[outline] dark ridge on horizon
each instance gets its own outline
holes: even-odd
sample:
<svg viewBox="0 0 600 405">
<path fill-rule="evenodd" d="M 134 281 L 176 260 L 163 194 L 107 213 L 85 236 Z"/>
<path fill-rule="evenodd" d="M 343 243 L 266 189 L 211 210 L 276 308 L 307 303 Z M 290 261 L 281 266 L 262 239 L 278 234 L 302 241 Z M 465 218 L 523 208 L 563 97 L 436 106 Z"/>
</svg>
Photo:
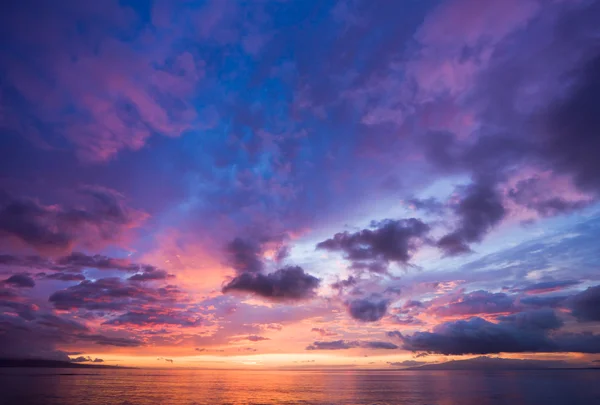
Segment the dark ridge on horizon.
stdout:
<svg viewBox="0 0 600 405">
<path fill-rule="evenodd" d="M 107 369 L 135 369 L 135 367 L 128 367 L 113 365 L 84 364 L 58 360 L 34 359 L 18 359 L 0 358 L 0 368 L 19 368 L 17 367 L 26 368 L 84 368 Z"/>
<path fill-rule="evenodd" d="M 463 360 L 454 360 L 441 363 L 429 364 L 406 368 L 404 370 L 416 371 L 419 370 L 438 370 L 442 371 L 461 370 L 557 370 L 565 370 L 572 369 L 576 370 L 587 369 L 596 369 L 600 370 L 600 367 L 580 365 L 572 365 L 564 361 L 556 360 L 537 360 L 515 359 L 496 358 L 484 356 Z"/>
</svg>

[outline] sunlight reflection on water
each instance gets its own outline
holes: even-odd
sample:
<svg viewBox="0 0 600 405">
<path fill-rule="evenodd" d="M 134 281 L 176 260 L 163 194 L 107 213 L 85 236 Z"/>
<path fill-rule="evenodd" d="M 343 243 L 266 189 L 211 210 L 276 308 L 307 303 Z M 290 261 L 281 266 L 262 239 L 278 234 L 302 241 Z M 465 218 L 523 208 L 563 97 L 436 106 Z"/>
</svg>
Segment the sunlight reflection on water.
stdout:
<svg viewBox="0 0 600 405">
<path fill-rule="evenodd" d="M 269 404 L 422 405 L 579 404 L 600 403 L 599 372 L 591 370 L 559 370 L 478 372 L 474 371 L 269 371 L 227 370 L 93 370 L 21 369 L 0 369 L 0 404 L 14 405 L 142 405 Z"/>
</svg>

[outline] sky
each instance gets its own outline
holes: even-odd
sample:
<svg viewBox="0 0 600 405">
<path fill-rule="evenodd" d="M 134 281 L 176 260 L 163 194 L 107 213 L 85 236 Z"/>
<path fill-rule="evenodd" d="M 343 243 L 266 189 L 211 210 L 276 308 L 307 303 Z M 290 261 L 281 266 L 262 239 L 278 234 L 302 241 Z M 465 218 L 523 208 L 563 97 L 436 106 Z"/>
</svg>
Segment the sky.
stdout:
<svg viewBox="0 0 600 405">
<path fill-rule="evenodd" d="M 483 355 L 590 365 L 600 357 L 600 2 L 587 0 L 414 0 L 132 1 L 21 0 L 4 3 L 0 22 L 0 357 L 53 359 L 152 367 L 404 367 Z"/>
</svg>

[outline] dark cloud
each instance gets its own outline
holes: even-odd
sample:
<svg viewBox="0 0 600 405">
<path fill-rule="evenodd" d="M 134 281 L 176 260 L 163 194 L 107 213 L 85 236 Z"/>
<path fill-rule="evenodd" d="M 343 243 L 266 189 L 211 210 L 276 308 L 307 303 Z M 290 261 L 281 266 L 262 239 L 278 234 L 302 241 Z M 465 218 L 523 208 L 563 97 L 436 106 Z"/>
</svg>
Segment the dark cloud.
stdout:
<svg viewBox="0 0 600 405">
<path fill-rule="evenodd" d="M 445 212 L 446 206 L 435 198 L 431 197 L 426 199 L 412 198 L 406 200 L 406 204 L 408 204 L 411 208 L 422 211 L 429 215 L 440 215 Z"/>
<path fill-rule="evenodd" d="M 522 330 L 553 330 L 561 328 L 564 323 L 556 315 L 555 311 L 548 308 L 532 311 L 527 311 L 505 316 L 498 317 L 498 320 L 503 323 L 513 325 Z"/>
<path fill-rule="evenodd" d="M 533 177 L 518 182 L 515 186 L 508 191 L 508 196 L 518 204 L 524 206 L 537 212 L 542 216 L 549 217 L 581 209 L 589 205 L 589 201 L 585 200 L 577 200 L 573 201 L 564 199 L 559 196 L 548 196 L 547 186 L 541 181 L 539 177 Z"/>
<path fill-rule="evenodd" d="M 521 288 L 513 289 L 513 291 L 524 292 L 530 294 L 539 294 L 552 292 L 561 290 L 580 284 L 581 282 L 577 280 L 554 280 L 552 281 L 546 281 L 532 284 L 525 286 Z"/>
<path fill-rule="evenodd" d="M 61 317 L 51 314 L 42 314 L 37 319 L 37 324 L 56 329 L 63 331 L 72 332 L 85 332 L 89 331 L 88 327 L 78 322 L 71 319 Z"/>
<path fill-rule="evenodd" d="M 363 271 L 367 271 L 373 273 L 382 274 L 387 273 L 388 269 L 387 263 L 383 262 L 373 262 L 367 263 L 359 262 L 355 262 L 351 264 L 350 268 L 354 270 Z"/>
<path fill-rule="evenodd" d="M 569 305 L 572 311 L 572 315 L 582 322 L 593 322 L 600 321 L 600 285 L 598 286 L 590 287 L 584 291 L 573 296 L 569 301 Z"/>
<path fill-rule="evenodd" d="M 69 361 L 77 363 L 82 362 L 86 362 L 91 361 L 91 359 L 90 357 L 78 356 L 80 357 L 73 358 Z"/>
<path fill-rule="evenodd" d="M 568 297 L 566 296 L 529 296 L 527 297 L 523 297 L 519 299 L 519 304 L 531 307 L 538 308 L 548 307 L 555 308 L 562 304 Z"/>
<path fill-rule="evenodd" d="M 595 152 L 600 149 L 600 112 L 599 108 L 600 82 L 600 52 L 595 48 L 596 56 L 590 60 L 583 66 L 577 68 L 572 72 L 571 77 L 575 82 L 568 97 L 560 99 L 550 108 L 547 117 L 546 136 L 543 140 L 542 148 L 545 158 L 558 170 L 571 174 L 577 185 L 582 188 L 596 193 L 600 192 L 600 180 L 597 174 L 600 172 L 600 163 Z M 590 12 L 595 12 L 597 17 L 600 13 L 600 8 L 596 4 Z M 585 28 L 572 28 L 574 31 Z M 564 30 L 561 34 L 568 32 Z"/>
<path fill-rule="evenodd" d="M 61 343 L 66 341 L 69 334 L 54 328 L 48 328 L 38 324 L 34 321 L 7 315 L 0 313 L 0 356 L 4 358 L 33 358 L 48 359 L 68 361 L 69 359 L 66 354 L 56 349 L 57 344 Z"/>
<path fill-rule="evenodd" d="M 375 296 L 370 296 L 372 297 L 352 300 L 346 303 L 346 306 L 350 315 L 355 319 L 364 322 L 374 322 L 379 320 L 386 314 L 390 301 L 386 299 Z"/>
<path fill-rule="evenodd" d="M 27 288 L 31 288 L 35 286 L 35 281 L 27 274 L 22 273 L 20 274 L 16 274 L 11 276 L 7 279 L 3 281 L 5 284 L 9 284 L 15 287 Z"/>
<path fill-rule="evenodd" d="M 359 342 L 355 341 L 335 340 L 337 341 L 316 341 L 312 344 L 306 347 L 306 350 L 343 350 L 348 349 L 355 348 L 359 346 Z"/>
<path fill-rule="evenodd" d="M 131 272 L 139 271 L 152 266 L 147 266 L 131 263 L 127 260 L 123 259 L 117 259 L 98 254 L 94 255 L 89 255 L 79 252 L 72 252 L 71 254 L 61 257 L 55 261 L 55 266 L 64 271 L 68 269 L 74 271 L 80 270 L 84 268 L 93 268 L 103 270 L 121 270 Z"/>
<path fill-rule="evenodd" d="M 247 240 L 240 238 L 236 238 L 227 244 L 225 251 L 229 260 L 228 264 L 232 267 L 239 273 L 257 273 L 262 271 L 264 267 L 262 256 L 262 248 L 260 244 L 252 240 Z"/>
<path fill-rule="evenodd" d="M 203 321 L 202 317 L 189 311 L 184 311 L 163 307 L 158 309 L 152 308 L 126 312 L 110 320 L 105 322 L 105 324 L 112 325 L 137 325 L 141 326 L 152 325 L 173 325 L 187 327 L 192 327 L 201 325 Z"/>
<path fill-rule="evenodd" d="M 426 364 L 429 364 L 426 362 L 424 362 L 412 360 L 404 360 L 406 361 L 398 362 L 388 362 L 389 365 L 395 367 L 414 367 Z"/>
<path fill-rule="evenodd" d="M 361 347 L 365 348 L 374 349 L 385 349 L 389 350 L 398 349 L 398 346 L 390 342 L 382 341 L 366 341 L 361 343 Z"/>
<path fill-rule="evenodd" d="M 27 320 L 32 320 L 36 318 L 36 314 L 37 308 L 35 305 L 28 303 L 20 302 L 21 298 L 16 294 L 8 294 L 4 291 L 0 290 L 0 308 L 4 308 L 3 312 L 6 312 L 6 309 L 13 311 L 21 318 Z"/>
<path fill-rule="evenodd" d="M 396 315 L 391 318 L 392 322 L 401 325 L 422 325 L 423 321 L 413 316 L 409 315 L 400 316 L 402 315 L 400 315 Z"/>
<path fill-rule="evenodd" d="M 488 314 L 509 313 L 518 311 L 514 303 L 514 298 L 503 293 L 492 293 L 480 290 L 469 293 L 463 294 L 457 297 L 456 301 L 437 307 L 432 308 L 433 313 L 440 316 L 472 315 L 479 314 Z"/>
<path fill-rule="evenodd" d="M 40 273 L 36 276 L 43 278 L 52 280 L 67 281 L 82 281 L 86 279 L 83 274 L 75 273 L 58 272 L 56 273 L 47 274 L 45 273 Z"/>
<path fill-rule="evenodd" d="M 85 362 L 101 363 L 105 361 L 104 360 L 99 358 L 92 359 L 90 356 L 80 356 L 69 360 L 72 362 L 78 363 Z"/>
<path fill-rule="evenodd" d="M 333 238 L 318 243 L 316 248 L 336 252 L 343 252 L 345 259 L 352 261 L 354 267 L 382 272 L 390 261 L 401 264 L 408 264 L 413 254 L 424 242 L 425 237 L 429 230 L 429 226 L 418 219 L 411 218 L 399 220 L 387 220 L 371 223 L 371 229 L 366 229 L 353 233 L 345 232 L 335 234 Z"/>
<path fill-rule="evenodd" d="M 408 300 L 402 305 L 402 309 L 405 310 L 411 310 L 415 308 L 422 308 L 425 306 L 424 305 L 421 301 L 413 300 Z"/>
<path fill-rule="evenodd" d="M 554 331 L 563 324 L 556 316 L 553 311 L 547 310 L 534 311 L 505 317 L 496 324 L 477 317 L 466 320 L 461 320 L 442 324 L 435 327 L 432 332 L 417 332 L 410 336 L 406 336 L 399 332 L 389 332 L 388 336 L 399 338 L 404 349 L 414 351 L 435 353 L 447 355 L 478 354 L 498 353 L 545 352 L 572 352 L 595 353 L 600 352 L 600 335 L 595 335 L 588 333 L 562 333 Z"/>
<path fill-rule="evenodd" d="M 107 346 L 126 347 L 138 347 L 142 345 L 142 342 L 138 340 L 130 338 L 116 337 L 111 337 L 99 334 L 94 334 L 90 335 L 80 335 L 79 338 L 83 340 L 93 341 L 95 344 Z"/>
<path fill-rule="evenodd" d="M 35 274 L 39 278 L 63 281 L 83 281 L 87 278 L 81 273 L 83 269 L 116 270 L 132 273 L 137 272 L 128 280 L 141 282 L 146 281 L 166 280 L 175 276 L 161 269 L 145 264 L 133 263 L 126 259 L 113 258 L 99 254 L 89 255 L 79 252 L 73 252 L 68 255 L 60 257 L 57 259 L 48 259 L 37 256 L 22 256 L 4 255 L 4 257 L 0 257 L 0 265 L 5 265 L 41 269 L 46 271 Z"/>
<path fill-rule="evenodd" d="M 392 343 L 383 341 L 357 341 L 338 340 L 334 341 L 315 341 L 310 345 L 306 347 L 306 350 L 344 350 L 353 348 L 380 349 L 389 350 L 398 349 L 398 346 Z"/>
<path fill-rule="evenodd" d="M 329 330 L 322 328 L 313 328 L 312 327 L 311 332 L 315 332 L 324 337 L 327 336 L 336 336 L 337 334 L 337 333 L 329 331 Z"/>
<path fill-rule="evenodd" d="M 504 218 L 506 211 L 503 205 L 501 197 L 492 185 L 485 182 L 477 182 L 466 187 L 463 193 L 461 200 L 453 207 L 458 219 L 458 225 L 457 229 L 441 238 L 437 243 L 438 247 L 442 249 L 447 255 L 456 255 L 471 252 L 470 243 L 480 242 L 489 231 Z"/>
<path fill-rule="evenodd" d="M 345 288 L 355 286 L 358 282 L 358 281 L 354 276 L 350 276 L 346 279 L 340 280 L 335 282 L 331 284 L 331 288 L 334 289 L 341 290 Z"/>
<path fill-rule="evenodd" d="M 4 239 L 13 238 L 22 242 L 41 252 L 58 252 L 69 251 L 74 245 L 90 246 L 113 241 L 128 228 L 141 219 L 142 215 L 125 207 L 119 194 L 111 190 L 95 187 L 82 188 L 81 193 L 90 197 L 91 203 L 89 208 L 66 208 L 55 205 L 49 206 L 44 205 L 33 199 L 5 196 L 0 202 L 0 237 Z"/>
<path fill-rule="evenodd" d="M 309 274 L 305 273 L 301 267 L 295 266 L 288 266 L 268 274 L 264 274 L 248 272 L 240 274 L 227 283 L 222 289 L 223 293 L 234 292 L 250 293 L 275 301 L 303 300 L 313 298 L 320 283 L 319 279 Z"/>
<path fill-rule="evenodd" d="M 226 350 L 220 349 L 215 349 L 199 348 L 195 348 L 195 351 L 202 352 L 221 352 L 221 353 L 225 351 Z"/>
<path fill-rule="evenodd" d="M 52 359 L 69 361 L 67 354 L 56 349 L 60 345 L 70 345 L 90 343 L 94 344 L 124 347 L 134 347 L 141 346 L 142 342 L 131 338 L 92 333 L 87 326 L 68 316 L 61 316 L 51 313 L 36 311 L 34 317 L 17 317 L 0 313 L 0 357 Z"/>
<path fill-rule="evenodd" d="M 46 259 L 39 256 L 21 256 L 6 254 L 2 254 L 0 257 L 0 265 L 7 266 L 25 267 L 32 268 L 46 268 L 51 266 L 51 262 Z"/>
<path fill-rule="evenodd" d="M 98 279 L 94 281 L 85 280 L 78 284 L 55 292 L 49 297 L 49 301 L 58 309 L 65 310 L 79 308 L 91 310 L 123 310 L 138 305 L 150 303 L 174 303 L 181 293 L 173 286 L 167 286 L 154 289 L 135 283 L 125 282 L 116 277 Z"/>
<path fill-rule="evenodd" d="M 168 273 L 164 270 L 149 267 L 142 273 L 136 274 L 128 278 L 129 280 L 134 281 L 150 281 L 163 280 L 175 277 L 174 275 Z"/>
<path fill-rule="evenodd" d="M 254 335 L 250 335 L 246 337 L 246 341 L 247 340 L 254 342 L 269 340 L 271 339 L 262 336 Z"/>
</svg>

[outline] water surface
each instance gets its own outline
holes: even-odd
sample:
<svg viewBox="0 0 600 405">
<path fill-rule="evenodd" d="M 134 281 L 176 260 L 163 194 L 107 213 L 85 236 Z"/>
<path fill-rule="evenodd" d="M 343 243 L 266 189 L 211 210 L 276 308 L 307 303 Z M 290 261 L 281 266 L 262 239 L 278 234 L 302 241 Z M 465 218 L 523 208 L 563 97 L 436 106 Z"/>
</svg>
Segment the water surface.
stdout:
<svg viewBox="0 0 600 405">
<path fill-rule="evenodd" d="M 600 404 L 600 371 L 590 370 L 482 371 L 254 371 L 228 370 L 152 370 L 146 369 L 122 370 L 74 369 L 0 369 L 0 404 L 5 405 L 148 405 L 253 404 L 324 404 L 347 405 L 381 404 L 424 405 L 497 405 L 504 404 L 523 405 L 585 405 Z"/>
</svg>

